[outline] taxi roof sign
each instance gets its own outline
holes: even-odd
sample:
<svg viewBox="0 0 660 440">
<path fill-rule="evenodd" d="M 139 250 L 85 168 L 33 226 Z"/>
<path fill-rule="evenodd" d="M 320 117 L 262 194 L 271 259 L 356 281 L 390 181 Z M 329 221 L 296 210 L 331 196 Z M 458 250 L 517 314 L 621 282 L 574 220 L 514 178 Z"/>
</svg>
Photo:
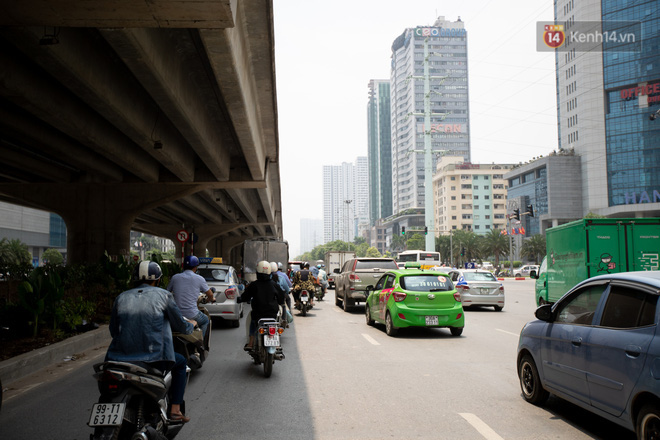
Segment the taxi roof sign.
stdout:
<svg viewBox="0 0 660 440">
<path fill-rule="evenodd" d="M 200 264 L 222 264 L 222 257 L 200 257 L 199 260 Z"/>
<path fill-rule="evenodd" d="M 416 268 L 414 269 L 419 269 L 421 268 L 421 264 L 418 262 L 406 262 L 404 266 L 405 269 L 411 269 Z"/>
</svg>

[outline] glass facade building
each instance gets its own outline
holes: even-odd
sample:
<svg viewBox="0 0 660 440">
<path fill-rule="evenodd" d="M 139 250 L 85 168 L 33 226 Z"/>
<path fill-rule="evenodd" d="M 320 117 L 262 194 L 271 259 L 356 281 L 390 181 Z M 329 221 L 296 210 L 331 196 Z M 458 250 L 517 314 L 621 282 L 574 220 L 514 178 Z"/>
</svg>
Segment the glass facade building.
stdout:
<svg viewBox="0 0 660 440">
<path fill-rule="evenodd" d="M 392 213 L 392 167 L 391 144 L 390 99 L 390 85 L 389 80 L 370 80 L 369 85 L 369 99 L 367 108 L 368 130 L 368 160 L 369 190 L 369 220 L 372 227 L 378 219 L 389 217 Z"/>
<path fill-rule="evenodd" d="M 597 23 L 594 27 L 602 38 L 587 48 L 567 38 L 566 45 L 556 51 L 557 101 L 561 150 L 573 152 L 581 158 L 581 167 L 582 217 L 590 213 L 612 217 L 660 217 L 660 118 L 654 118 L 660 110 L 660 8 L 656 0 L 641 0 L 634 2 L 619 0 L 556 0 L 555 5 L 555 19 L 558 24 L 563 24 L 567 35 L 585 27 L 584 23 Z"/>
<path fill-rule="evenodd" d="M 629 2 L 603 0 L 602 13 L 605 31 L 616 31 L 622 35 L 630 35 L 636 38 L 626 38 L 624 44 L 616 41 L 603 43 L 603 71 L 607 110 L 605 118 L 607 154 L 609 206 L 660 202 L 660 120 L 651 120 L 649 115 L 660 109 L 660 7 L 657 1 Z"/>
</svg>

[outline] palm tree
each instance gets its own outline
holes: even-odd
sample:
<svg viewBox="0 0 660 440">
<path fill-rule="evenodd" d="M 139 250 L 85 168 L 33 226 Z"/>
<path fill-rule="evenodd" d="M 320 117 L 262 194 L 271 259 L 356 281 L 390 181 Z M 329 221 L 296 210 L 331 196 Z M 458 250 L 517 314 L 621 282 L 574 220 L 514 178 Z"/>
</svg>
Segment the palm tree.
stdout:
<svg viewBox="0 0 660 440">
<path fill-rule="evenodd" d="M 525 240 L 522 245 L 521 252 L 522 256 L 526 257 L 535 261 L 536 262 L 540 261 L 546 253 L 546 244 L 545 235 L 537 234 Z"/>
<path fill-rule="evenodd" d="M 480 237 L 472 231 L 460 230 L 453 231 L 453 239 L 454 255 L 459 255 L 459 261 L 465 262 L 480 258 L 481 254 L 482 254 L 480 244 Z M 465 248 L 465 253 L 461 257 L 461 251 Z"/>
<path fill-rule="evenodd" d="M 451 242 L 450 236 L 446 235 L 442 235 L 435 238 L 435 250 L 440 253 L 443 262 L 449 262 L 451 258 L 450 244 Z"/>
<path fill-rule="evenodd" d="M 483 236 L 483 247 L 485 255 L 493 255 L 495 260 L 494 265 L 495 267 L 499 267 L 500 257 L 506 256 L 509 250 L 509 239 L 508 235 L 503 235 L 500 230 L 495 229 L 491 229 L 487 234 Z"/>
<path fill-rule="evenodd" d="M 396 235 L 392 237 L 392 240 L 390 244 L 390 250 L 394 253 L 399 253 L 405 250 L 406 250 L 406 237 L 401 235 Z"/>
</svg>

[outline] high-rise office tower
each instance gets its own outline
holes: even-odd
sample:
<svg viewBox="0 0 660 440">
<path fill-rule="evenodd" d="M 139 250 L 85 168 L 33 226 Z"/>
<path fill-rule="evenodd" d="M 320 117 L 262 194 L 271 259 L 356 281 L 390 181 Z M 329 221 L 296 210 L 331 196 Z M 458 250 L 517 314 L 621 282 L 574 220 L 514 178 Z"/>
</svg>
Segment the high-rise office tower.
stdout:
<svg viewBox="0 0 660 440">
<path fill-rule="evenodd" d="M 657 1 L 649 0 L 623 3 L 611 0 L 557 0 L 555 4 L 555 23 L 564 26 L 565 43 L 556 52 L 557 101 L 560 148 L 574 151 L 581 159 L 581 183 L 583 216 L 590 212 L 611 217 L 660 216 L 660 118 L 652 120 L 651 116 L 660 110 L 660 17 Z"/>
<path fill-rule="evenodd" d="M 392 215 L 392 171 L 390 105 L 390 80 L 370 80 L 369 85 L 369 92 L 367 109 L 368 131 L 368 165 L 369 187 L 369 217 L 370 225 L 375 225 L 377 220 Z"/>
<path fill-rule="evenodd" d="M 392 63 L 390 83 L 392 166 L 392 182 L 393 214 L 399 213 L 411 208 L 424 208 L 425 172 L 423 151 L 425 130 L 432 134 L 432 149 L 450 156 L 462 156 L 467 163 L 470 159 L 467 51 L 467 33 L 461 20 L 452 22 L 439 17 L 432 26 L 406 29 L 392 44 Z M 429 62 L 431 126 L 425 129 L 425 89 L 424 62 Z M 425 41 L 428 46 L 428 57 L 424 56 Z M 439 156 L 434 155 L 433 170 Z"/>
</svg>

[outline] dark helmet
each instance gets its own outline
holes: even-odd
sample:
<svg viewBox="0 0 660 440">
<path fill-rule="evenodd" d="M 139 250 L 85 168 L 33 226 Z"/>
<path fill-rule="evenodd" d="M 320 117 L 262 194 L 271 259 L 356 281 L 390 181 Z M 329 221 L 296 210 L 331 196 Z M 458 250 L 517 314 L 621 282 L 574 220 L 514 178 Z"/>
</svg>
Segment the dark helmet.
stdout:
<svg viewBox="0 0 660 440">
<path fill-rule="evenodd" d="M 309 262 L 304 262 L 303 265 L 302 265 L 304 269 L 309 269 L 310 265 Z"/>
<path fill-rule="evenodd" d="M 158 281 L 162 276 L 162 271 L 160 267 L 156 262 L 150 261 L 140 261 L 135 268 L 133 276 L 133 281 Z"/>
<path fill-rule="evenodd" d="M 198 257 L 194 256 L 195 255 L 185 256 L 183 264 L 185 269 L 190 269 L 199 266 L 199 261 Z"/>
</svg>

